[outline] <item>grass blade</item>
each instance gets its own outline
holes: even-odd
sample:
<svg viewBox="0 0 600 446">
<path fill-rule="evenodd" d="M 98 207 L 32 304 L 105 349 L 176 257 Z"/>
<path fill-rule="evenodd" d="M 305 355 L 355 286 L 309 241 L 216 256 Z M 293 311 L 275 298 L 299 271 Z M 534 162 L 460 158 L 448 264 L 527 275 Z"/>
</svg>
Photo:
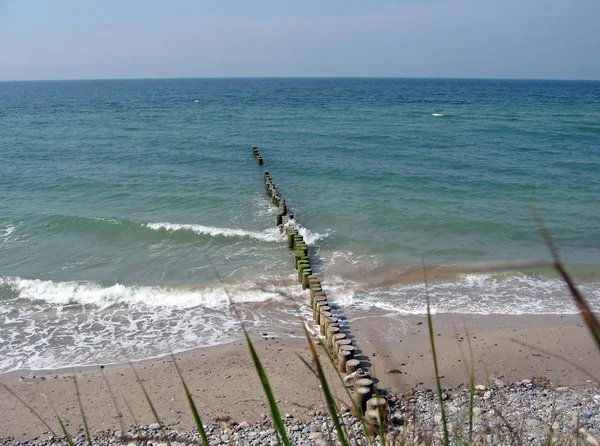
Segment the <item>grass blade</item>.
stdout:
<svg viewBox="0 0 600 446">
<path fill-rule="evenodd" d="M 100 370 L 104 381 L 106 385 L 111 399 L 117 413 L 117 417 L 119 421 L 122 433 L 125 433 L 125 430 L 122 418 L 122 415 L 118 405 L 113 391 L 112 388 L 109 383 L 103 368 L 101 368 Z"/>
<path fill-rule="evenodd" d="M 361 414 L 362 410 L 357 405 L 350 391 L 346 385 L 342 376 L 338 369 L 336 364 L 332 356 L 325 345 L 322 343 L 320 343 L 322 349 L 329 360 L 338 377 L 352 405 L 353 411 L 357 416 L 361 422 L 362 427 L 365 438 L 369 439 L 367 426 L 366 426 L 364 418 L 364 414 Z M 315 373 L 318 379 L 319 376 Z"/>
<path fill-rule="evenodd" d="M 139 385 L 151 410 L 155 420 L 160 426 L 160 431 L 164 436 L 165 434 L 163 427 L 163 423 L 161 421 L 148 393 L 133 364 L 130 362 L 129 364 L 136 379 L 136 381 Z"/>
<path fill-rule="evenodd" d="M 73 440 L 66 427 L 59 415 L 58 412 L 55 407 L 49 399 L 45 394 L 39 394 L 46 399 L 54 412 L 57 419 L 60 425 L 62 431 L 64 435 L 69 446 L 74 446 Z"/>
<path fill-rule="evenodd" d="M 348 446 L 348 441 L 343 431 L 338 414 L 336 405 L 328 386 L 327 380 L 318 357 L 316 349 L 311 339 L 307 328 L 304 326 L 305 335 L 309 345 L 315 367 L 317 372 L 330 414 L 340 442 L 344 446 Z"/>
<path fill-rule="evenodd" d="M 80 410 L 86 438 L 89 446 L 92 446 L 92 442 L 90 433 L 89 428 L 83 407 L 81 396 L 77 379 L 77 375 L 74 375 L 74 383 L 76 391 L 76 394 L 79 405 Z"/>
<path fill-rule="evenodd" d="M 561 263 L 558 253 L 553 243 L 551 236 L 544 226 L 542 222 L 533 209 L 531 210 L 553 259 L 553 266 L 565 282 L 574 301 L 599 350 L 600 350 L 600 323 L 595 315 L 592 311 L 587 301 L 579 291 L 574 282 Z"/>
<path fill-rule="evenodd" d="M 277 434 L 278 443 L 283 442 L 285 446 L 291 446 L 285 430 L 285 427 L 275 398 L 265 371 L 243 323 L 240 313 L 227 289 L 221 276 L 208 256 L 206 256 L 207 261 L 210 265 L 226 296 L 239 322 L 250 352 L 252 360 L 266 395 L 269 405 L 271 411 L 271 415 Z"/>
<path fill-rule="evenodd" d="M 185 382 L 183 375 L 176 361 L 175 355 L 171 354 L 175 367 L 180 379 L 183 386 L 186 397 L 194 418 L 196 425 L 204 446 L 208 446 L 209 444 L 206 433 L 203 426 L 199 413 L 186 383 Z"/>
<path fill-rule="evenodd" d="M 449 446 L 449 436 L 445 411 L 441 383 L 439 376 L 440 376 L 438 368 L 436 348 L 435 347 L 435 339 L 431 314 L 430 307 L 430 301 L 428 291 L 427 273 L 426 273 L 424 261 L 422 261 L 424 276 L 425 287 L 427 306 L 427 318 L 429 335 L 432 352 L 434 367 L 435 377 L 441 412 L 444 438 L 444 445 Z"/>
<path fill-rule="evenodd" d="M 48 430 L 53 436 L 57 436 L 55 432 L 43 418 L 28 404 L 17 395 L 13 390 L 9 388 L 6 384 L 2 383 L 2 387 L 4 388 L 14 397 L 30 411 Z"/>
<path fill-rule="evenodd" d="M 132 419 L 135 426 L 139 426 L 140 424 L 137 420 L 129 403 L 125 396 L 126 395 L 122 395 L 123 399 L 124 402 Z"/>
<path fill-rule="evenodd" d="M 277 432 L 278 434 L 278 439 L 281 439 L 285 446 L 291 446 L 285 430 L 285 427 L 280 412 L 265 371 L 262 365 L 255 349 L 245 328 L 243 326 L 243 332 L 256 370 L 267 398 L 271 412 L 271 416 Z"/>
<path fill-rule="evenodd" d="M 379 404 L 377 405 L 378 413 L 379 433 L 381 440 L 381 442 L 382 446 L 386 446 L 385 428 L 384 421 L 384 414 L 382 408 L 383 407 Z M 376 397 L 378 401 L 380 397 L 377 387 L 375 387 L 375 397 Z"/>
<path fill-rule="evenodd" d="M 473 351 L 469 334 L 465 323 L 464 328 L 469 350 L 470 358 L 469 388 L 469 444 L 472 444 L 473 426 L 474 403 L 475 385 L 475 371 L 474 358 Z"/>
</svg>

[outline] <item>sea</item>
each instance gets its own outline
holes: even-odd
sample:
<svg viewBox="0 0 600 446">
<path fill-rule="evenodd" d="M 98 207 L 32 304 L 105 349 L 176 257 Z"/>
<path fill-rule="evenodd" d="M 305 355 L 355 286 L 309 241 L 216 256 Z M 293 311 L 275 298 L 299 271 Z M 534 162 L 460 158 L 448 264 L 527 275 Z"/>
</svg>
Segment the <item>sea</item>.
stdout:
<svg viewBox="0 0 600 446">
<path fill-rule="evenodd" d="M 330 297 L 351 320 L 376 314 L 397 318 L 425 314 L 428 296 L 434 313 L 521 315 L 570 314 L 577 312 L 565 287 L 553 270 L 540 264 L 552 260 L 533 215 L 537 215 L 553 239 L 560 256 L 594 309 L 600 309 L 600 82 L 448 79 L 255 78 L 0 82 L 0 372 L 115 363 L 239 340 L 242 322 L 252 335 L 294 336 L 307 313 L 307 292 L 301 290 L 285 239 L 276 226 L 276 210 L 266 197 L 262 171 L 267 169 L 310 248 L 313 269 Z M 252 146 L 257 146 L 265 162 L 261 167 L 252 156 Z M 431 275 L 426 291 L 424 275 Z"/>
</svg>

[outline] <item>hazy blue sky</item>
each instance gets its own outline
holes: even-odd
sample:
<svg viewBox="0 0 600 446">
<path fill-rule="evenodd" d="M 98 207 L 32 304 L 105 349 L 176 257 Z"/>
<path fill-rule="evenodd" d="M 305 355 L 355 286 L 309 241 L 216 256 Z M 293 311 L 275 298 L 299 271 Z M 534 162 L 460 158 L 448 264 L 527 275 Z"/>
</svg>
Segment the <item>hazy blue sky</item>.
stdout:
<svg viewBox="0 0 600 446">
<path fill-rule="evenodd" d="M 547 78 L 570 79 L 600 79 L 600 0 L 313 0 L 287 1 L 281 0 L 0 0 L 0 80 L 168 77 L 333 76 Z"/>
</svg>

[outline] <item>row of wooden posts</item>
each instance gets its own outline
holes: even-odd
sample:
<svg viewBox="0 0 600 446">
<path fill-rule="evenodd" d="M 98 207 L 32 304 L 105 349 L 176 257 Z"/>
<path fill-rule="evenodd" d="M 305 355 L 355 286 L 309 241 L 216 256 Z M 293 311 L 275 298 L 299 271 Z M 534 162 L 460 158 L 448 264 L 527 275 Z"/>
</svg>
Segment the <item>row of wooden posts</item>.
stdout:
<svg viewBox="0 0 600 446">
<path fill-rule="evenodd" d="M 372 424 L 378 424 L 378 407 L 385 408 L 386 400 L 376 396 L 374 380 L 365 364 L 355 357 L 356 349 L 347 323 L 339 318 L 340 314 L 329 301 L 320 281 L 312 270 L 308 247 L 303 237 L 291 223 L 294 218 L 288 211 L 285 200 L 281 197 L 268 171 L 264 171 L 264 178 L 267 195 L 277 210 L 276 224 L 286 234 L 288 248 L 292 251 L 299 282 L 304 290 L 309 290 L 311 308 L 314 322 L 318 327 L 321 335 L 337 365 L 340 372 L 348 375 L 353 374 L 354 379 L 346 380 L 353 389 L 356 402 L 363 412 L 367 421 Z M 253 153 L 259 164 L 263 165 L 263 160 L 258 151 L 258 147 L 252 147 Z"/>
</svg>

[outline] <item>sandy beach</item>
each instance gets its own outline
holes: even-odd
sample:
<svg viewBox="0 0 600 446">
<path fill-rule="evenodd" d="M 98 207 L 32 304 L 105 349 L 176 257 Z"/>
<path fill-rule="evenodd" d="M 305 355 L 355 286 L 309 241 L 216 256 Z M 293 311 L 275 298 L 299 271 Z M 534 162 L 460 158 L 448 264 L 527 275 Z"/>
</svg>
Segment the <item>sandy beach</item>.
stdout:
<svg viewBox="0 0 600 446">
<path fill-rule="evenodd" d="M 475 360 L 477 383 L 486 384 L 495 378 L 507 383 L 535 377 L 547 378 L 553 386 L 597 386 L 597 372 L 600 368 L 600 357 L 578 316 L 467 316 L 435 315 L 436 343 L 443 386 L 450 389 L 465 382 L 469 353 L 462 320 L 467 326 Z M 49 405 L 40 394 L 46 394 L 74 433 L 82 428 L 72 375 L 77 374 L 84 405 L 92 432 L 121 428 L 116 412 L 121 412 L 124 425 L 153 423 L 154 419 L 129 366 L 125 364 L 108 366 L 102 369 L 116 397 L 118 408 L 114 408 L 99 367 L 38 371 L 17 371 L 0 376 L 0 383 L 7 386 L 32 407 L 57 431 L 58 427 Z M 191 351 L 177 355 L 178 362 L 206 424 L 222 418 L 235 422 L 254 422 L 269 416 L 269 410 L 245 344 L 236 343 Z M 426 320 L 422 317 L 387 318 L 376 315 L 367 315 L 359 320 L 349 321 L 363 356 L 371 362 L 380 387 L 393 392 L 409 392 L 416 388 L 431 388 L 435 384 Z M 304 340 L 291 338 L 265 338 L 255 334 L 256 347 L 280 404 L 282 414 L 288 413 L 299 419 L 307 419 L 325 407 L 317 379 L 300 358 L 310 362 L 310 354 Z M 163 422 L 178 430 L 192 429 L 193 421 L 171 358 L 167 357 L 138 362 L 135 366 L 149 393 Z M 48 436 L 48 429 L 5 389 L 0 389 L 2 396 L 0 410 L 0 438 L 13 438 L 18 441 Z M 384 334 L 401 324 L 405 333 L 401 342 L 382 342 Z M 343 402 L 345 398 L 341 385 L 335 384 L 334 391 Z M 333 370 L 328 366 L 328 372 L 333 378 Z"/>
</svg>

